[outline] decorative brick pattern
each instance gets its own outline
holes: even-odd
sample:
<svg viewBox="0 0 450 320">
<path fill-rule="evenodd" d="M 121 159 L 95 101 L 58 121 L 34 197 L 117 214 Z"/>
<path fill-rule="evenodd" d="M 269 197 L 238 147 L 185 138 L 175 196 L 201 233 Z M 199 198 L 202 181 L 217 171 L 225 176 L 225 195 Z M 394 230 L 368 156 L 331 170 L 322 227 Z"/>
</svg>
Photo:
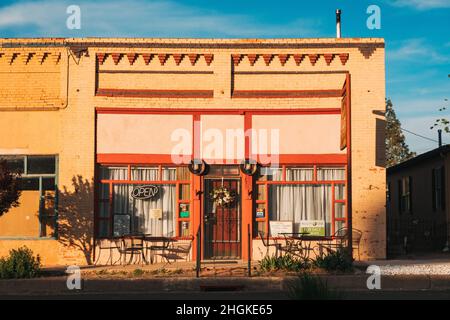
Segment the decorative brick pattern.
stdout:
<svg viewBox="0 0 450 320">
<path fill-rule="evenodd" d="M 188 56 L 192 66 L 194 66 L 196 63 L 198 59 L 199 55 L 197 54 L 189 54 Z"/>
<path fill-rule="evenodd" d="M 96 55 L 98 63 L 100 64 L 98 65 L 103 65 L 104 62 L 107 56 L 107 54 L 105 53 L 97 53 Z"/>
<path fill-rule="evenodd" d="M 161 66 L 163 66 L 166 62 L 169 56 L 168 54 L 164 54 L 160 53 L 162 54 L 158 54 L 158 58 L 160 62 Z"/>
<path fill-rule="evenodd" d="M 264 61 L 267 67 L 268 66 L 269 66 L 272 60 L 274 55 L 272 54 L 264 54 L 263 57 Z"/>
<path fill-rule="evenodd" d="M 180 64 L 183 59 L 184 55 L 182 54 L 174 54 L 172 55 L 175 62 L 177 66 L 180 65 Z"/>
<path fill-rule="evenodd" d="M 122 54 L 120 53 L 113 53 L 111 54 L 110 54 L 113 60 L 115 65 L 117 65 L 120 61 L 122 57 Z"/>
<path fill-rule="evenodd" d="M 371 45 L 366 45 L 358 48 L 361 54 L 367 59 L 369 59 L 378 47 Z"/>
<path fill-rule="evenodd" d="M 154 55 L 149 53 L 146 53 L 142 54 L 143 59 L 145 64 L 148 65 L 151 61 Z"/>
<path fill-rule="evenodd" d="M 294 54 L 293 57 L 295 62 L 297 66 L 299 66 L 304 58 L 304 55 L 302 54 Z"/>
<path fill-rule="evenodd" d="M 131 65 L 133 65 L 137 58 L 137 54 L 135 53 L 127 53 L 127 57 L 130 64 Z"/>
<path fill-rule="evenodd" d="M 329 66 L 333 60 L 334 58 L 334 54 L 324 54 L 324 58 L 326 62 L 327 65 Z"/>
<path fill-rule="evenodd" d="M 311 63 L 311 65 L 313 65 L 314 66 L 319 58 L 319 54 L 308 54 L 308 57 Z"/>
<path fill-rule="evenodd" d="M 214 56 L 213 54 L 205 54 L 203 55 L 205 60 L 205 61 L 208 67 L 209 66 L 210 66 L 213 60 Z"/>
<path fill-rule="evenodd" d="M 343 66 L 344 65 L 347 63 L 347 62 L 349 58 L 349 54 L 347 53 L 343 53 L 339 54 L 339 56 L 340 60 Z"/>
<path fill-rule="evenodd" d="M 235 66 L 238 66 L 242 58 L 242 55 L 240 54 L 233 54 L 232 57 L 233 62 Z"/>
<path fill-rule="evenodd" d="M 282 66 L 284 66 L 286 63 L 289 57 L 289 55 L 285 54 L 278 54 L 278 57 Z"/>
<path fill-rule="evenodd" d="M 258 55 L 256 54 L 248 54 L 247 57 L 249 61 L 251 66 L 253 66 L 258 58 Z"/>
</svg>

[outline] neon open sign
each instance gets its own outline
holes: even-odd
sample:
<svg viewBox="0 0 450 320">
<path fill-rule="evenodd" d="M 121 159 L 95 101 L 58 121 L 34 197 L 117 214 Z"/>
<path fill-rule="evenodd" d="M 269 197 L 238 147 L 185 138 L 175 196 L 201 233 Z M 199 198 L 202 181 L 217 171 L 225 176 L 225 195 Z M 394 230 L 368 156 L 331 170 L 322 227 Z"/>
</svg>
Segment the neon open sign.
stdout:
<svg viewBox="0 0 450 320">
<path fill-rule="evenodd" d="M 131 196 L 135 199 L 142 200 L 147 199 L 151 199 L 155 198 L 159 191 L 158 187 L 154 185 L 143 185 L 141 186 L 137 186 L 133 188 L 131 192 Z"/>
</svg>

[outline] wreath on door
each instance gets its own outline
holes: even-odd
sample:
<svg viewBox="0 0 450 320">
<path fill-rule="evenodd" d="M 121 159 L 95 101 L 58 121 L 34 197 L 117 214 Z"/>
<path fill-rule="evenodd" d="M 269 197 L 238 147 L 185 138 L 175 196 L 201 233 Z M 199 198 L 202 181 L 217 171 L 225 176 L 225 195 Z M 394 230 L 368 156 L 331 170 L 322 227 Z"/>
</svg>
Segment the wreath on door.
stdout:
<svg viewBox="0 0 450 320">
<path fill-rule="evenodd" d="M 235 200 L 235 192 L 233 191 L 228 190 L 226 187 L 222 186 L 213 189 L 210 194 L 210 196 L 216 206 L 220 206 L 225 207 L 231 205 Z"/>
</svg>

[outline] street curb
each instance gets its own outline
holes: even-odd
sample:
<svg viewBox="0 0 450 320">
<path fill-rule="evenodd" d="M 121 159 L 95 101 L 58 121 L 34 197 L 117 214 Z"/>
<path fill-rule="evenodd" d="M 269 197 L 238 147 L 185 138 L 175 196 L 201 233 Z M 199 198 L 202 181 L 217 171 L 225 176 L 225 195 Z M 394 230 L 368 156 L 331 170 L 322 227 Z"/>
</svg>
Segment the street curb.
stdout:
<svg viewBox="0 0 450 320">
<path fill-rule="evenodd" d="M 297 277 L 263 277 L 245 278 L 241 277 L 203 278 L 192 278 L 180 277 L 147 279 L 143 278 L 123 279 L 82 279 L 82 293 L 138 292 L 158 292 L 185 291 L 198 292 L 203 288 L 211 286 L 220 291 L 221 286 L 225 289 L 231 286 L 241 287 L 245 291 L 286 291 Z M 0 295 L 55 294 L 65 294 L 79 290 L 68 290 L 66 283 L 66 277 L 56 277 L 52 278 L 22 279 L 0 280 Z M 406 291 L 433 290 L 450 290 L 450 276 L 423 276 L 412 275 L 408 276 L 381 276 L 381 290 L 390 291 L 402 290 Z M 368 290 L 366 282 L 369 275 L 321 275 L 320 277 L 330 288 L 345 291 L 357 291 Z"/>
</svg>

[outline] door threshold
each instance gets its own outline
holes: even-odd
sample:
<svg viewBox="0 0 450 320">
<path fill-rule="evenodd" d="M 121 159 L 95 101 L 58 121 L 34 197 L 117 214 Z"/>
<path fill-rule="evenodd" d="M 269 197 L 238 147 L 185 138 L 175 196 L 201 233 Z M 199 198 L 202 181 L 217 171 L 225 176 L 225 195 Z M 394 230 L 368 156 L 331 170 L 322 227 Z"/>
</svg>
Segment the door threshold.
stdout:
<svg viewBox="0 0 450 320">
<path fill-rule="evenodd" d="M 202 260 L 201 263 L 204 264 L 237 264 L 242 263 L 242 260 L 238 259 L 209 259 L 205 260 Z"/>
</svg>

